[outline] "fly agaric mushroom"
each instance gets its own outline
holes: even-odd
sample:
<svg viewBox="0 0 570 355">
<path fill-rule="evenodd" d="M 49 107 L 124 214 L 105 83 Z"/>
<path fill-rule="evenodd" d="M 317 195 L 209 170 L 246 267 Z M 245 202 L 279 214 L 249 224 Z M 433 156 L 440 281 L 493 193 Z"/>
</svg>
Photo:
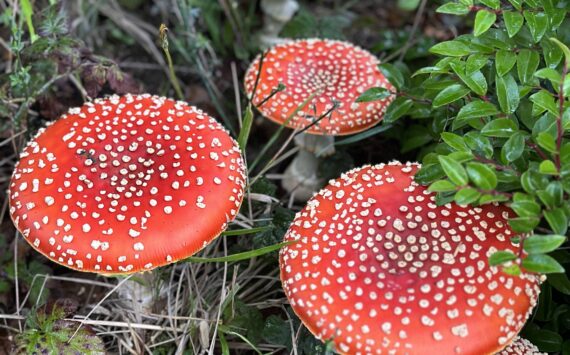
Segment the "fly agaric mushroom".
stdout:
<svg viewBox="0 0 570 355">
<path fill-rule="evenodd" d="M 334 153 L 334 136 L 353 134 L 367 129 L 380 122 L 387 107 L 394 98 L 394 94 L 375 102 L 357 103 L 356 99 L 369 88 L 382 87 L 392 91 L 396 91 L 378 68 L 379 60 L 369 52 L 346 42 L 322 39 L 304 39 L 277 45 L 271 48 L 261 60 L 261 56 L 257 57 L 246 72 L 245 81 L 245 89 L 252 102 L 265 117 L 279 124 L 284 124 L 289 128 L 305 130 L 310 136 L 303 133 L 296 136 L 295 141 L 300 148 L 300 152 L 286 171 L 282 185 L 290 192 L 295 190 L 296 199 L 306 201 L 324 182 L 317 177 L 317 156 L 325 156 Z M 274 93 L 279 84 L 284 84 L 285 90 Z M 298 109 L 311 95 L 315 95 L 304 107 Z"/>
<path fill-rule="evenodd" d="M 546 353 L 540 352 L 538 348 L 528 340 L 521 338 L 517 336 L 512 343 L 502 350 L 495 355 L 546 355 Z"/>
<path fill-rule="evenodd" d="M 236 143 L 219 123 L 205 113 L 183 102 L 145 94 L 100 99 L 71 110 L 60 119 L 39 132 L 23 151 L 12 177 L 9 193 L 11 216 L 16 226 L 32 246 L 51 260 L 76 270 L 111 274 L 144 271 L 185 258 L 201 249 L 222 232 L 238 212 L 243 196 L 245 171 L 240 151 Z"/>
<path fill-rule="evenodd" d="M 293 309 L 312 333 L 322 340 L 331 339 L 340 353 L 355 354 L 403 353 L 408 354 L 491 354 L 501 349 L 518 333 L 537 301 L 540 279 L 533 274 L 523 273 L 519 276 L 509 276 L 488 264 L 488 257 L 497 250 L 519 251 L 519 246 L 511 243 L 510 238 L 513 234 L 506 223 L 510 212 L 506 207 L 489 205 L 474 208 L 452 204 L 441 206 L 435 205 L 435 195 L 415 182 L 413 176 L 419 168 L 418 164 L 393 162 L 387 165 L 367 166 L 347 172 L 316 194 L 297 215 L 284 240 L 297 242 L 282 248 L 280 255 L 281 275 L 284 289 Z"/>
</svg>

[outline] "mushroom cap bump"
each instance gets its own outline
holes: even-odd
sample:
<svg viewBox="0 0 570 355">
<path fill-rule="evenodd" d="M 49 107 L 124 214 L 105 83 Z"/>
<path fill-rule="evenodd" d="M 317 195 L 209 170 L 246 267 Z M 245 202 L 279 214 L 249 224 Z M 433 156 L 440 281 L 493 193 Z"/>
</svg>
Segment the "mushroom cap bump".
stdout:
<svg viewBox="0 0 570 355">
<path fill-rule="evenodd" d="M 51 260 L 76 270 L 111 274 L 144 271 L 188 257 L 204 247 L 224 230 L 237 214 L 243 198 L 245 182 L 245 167 L 237 144 L 217 121 L 201 111 L 183 102 L 146 94 L 108 97 L 72 109 L 60 119 L 40 130 L 24 149 L 12 177 L 9 190 L 10 214 L 16 226 L 32 246 Z"/>
<path fill-rule="evenodd" d="M 539 355 L 546 354 L 539 351 L 537 347 L 529 341 L 521 337 L 517 336 L 512 343 L 496 354 L 497 355 Z"/>
<path fill-rule="evenodd" d="M 488 257 L 497 250 L 519 251 L 519 246 L 511 243 L 510 238 L 513 234 L 506 221 L 511 211 L 502 206 L 486 205 L 476 208 L 451 204 L 440 206 L 435 205 L 435 195 L 415 182 L 413 176 L 419 168 L 418 164 L 393 162 L 351 170 L 330 183 L 310 200 L 305 208 L 298 213 L 285 237 L 285 241 L 296 241 L 280 251 L 281 278 L 285 292 L 293 309 L 312 333 L 322 340 L 332 339 L 338 352 L 350 354 L 434 354 L 491 354 L 501 349 L 519 332 L 538 298 L 540 278 L 533 274 L 523 273 L 519 276 L 509 276 L 488 264 Z"/>
<path fill-rule="evenodd" d="M 344 135 L 356 133 L 367 129 L 380 122 L 387 107 L 394 98 L 394 94 L 379 101 L 358 103 L 354 101 L 364 92 L 371 87 L 384 87 L 392 91 L 396 91 L 378 68 L 379 60 L 369 52 L 347 42 L 323 39 L 306 39 L 287 42 L 274 46 L 267 53 L 263 61 L 253 102 L 264 116 L 279 124 L 283 124 L 290 115 L 312 94 L 317 95 L 289 121 L 287 126 L 291 128 L 304 128 L 332 108 L 336 101 L 339 106 L 331 114 L 309 129 L 308 133 L 320 135 Z M 245 74 L 245 88 L 248 96 L 252 96 L 259 70 L 261 56 L 257 56 Z M 270 95 L 273 90 L 278 87 L 279 83 L 285 84 L 285 89 L 260 106 L 261 102 Z"/>
</svg>

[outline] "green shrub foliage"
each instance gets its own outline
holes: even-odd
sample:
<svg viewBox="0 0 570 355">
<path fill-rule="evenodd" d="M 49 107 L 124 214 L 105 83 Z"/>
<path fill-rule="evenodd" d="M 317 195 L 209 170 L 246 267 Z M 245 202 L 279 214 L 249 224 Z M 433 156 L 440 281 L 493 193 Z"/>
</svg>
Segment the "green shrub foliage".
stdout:
<svg viewBox="0 0 570 355">
<path fill-rule="evenodd" d="M 498 202 L 507 204 L 514 212 L 509 222 L 525 252 L 517 254 L 498 250 L 488 261 L 493 265 L 501 266 L 505 272 L 517 275 L 521 269 L 548 275 L 535 317 L 523 333 L 537 343 L 542 350 L 570 354 L 570 341 L 563 342 L 569 330 L 560 320 L 560 315 L 568 316 L 567 300 L 570 293 L 570 283 L 564 268 L 570 261 L 567 238 L 570 210 L 570 109 L 568 99 L 570 95 L 570 50 L 566 44 L 570 42 L 570 21 L 566 18 L 570 3 L 562 0 L 460 0 L 445 3 L 436 10 L 443 16 L 463 16 L 466 21 L 473 21 L 473 31 L 434 45 L 429 51 L 436 56 L 435 64 L 419 69 L 410 75 L 404 64 L 383 64 L 381 68 L 398 89 L 397 98 L 388 109 L 385 120 L 391 125 L 405 116 L 423 125 L 424 129 L 418 133 L 424 141 L 421 153 L 423 164 L 415 179 L 437 193 L 437 201 L 441 204 L 454 201 L 460 204 L 477 205 Z M 364 93 L 359 101 L 372 101 L 385 94 L 377 87 Z"/>
<path fill-rule="evenodd" d="M 526 251 L 524 257 L 503 251 L 492 256 L 489 261 L 495 265 L 509 263 L 506 272 L 518 274 L 521 265 L 528 271 L 547 273 L 563 273 L 565 268 L 549 254 L 565 244 L 570 214 L 570 140 L 565 136 L 570 127 L 570 111 L 567 100 L 570 95 L 569 61 L 570 51 L 565 44 L 570 40 L 570 22 L 566 18 L 568 2 L 554 0 L 511 0 L 502 3 L 497 0 L 462 0 L 443 4 L 436 11 L 445 15 L 471 16 L 474 22 L 472 32 L 435 45 L 429 50 L 439 58 L 434 65 L 422 68 L 405 80 L 405 71 L 394 65 L 384 64 L 380 67 L 399 90 L 397 99 L 388 109 L 386 120 L 389 124 L 407 115 L 416 120 L 430 121 L 428 129 L 421 134 L 436 142 L 423 151 L 423 167 L 415 178 L 438 194 L 438 203 L 454 201 L 460 204 L 481 204 L 500 202 L 509 205 L 515 213 L 509 222 Z M 358 101 L 371 101 L 387 95 L 385 89 L 371 88 L 360 97 Z"/>
</svg>

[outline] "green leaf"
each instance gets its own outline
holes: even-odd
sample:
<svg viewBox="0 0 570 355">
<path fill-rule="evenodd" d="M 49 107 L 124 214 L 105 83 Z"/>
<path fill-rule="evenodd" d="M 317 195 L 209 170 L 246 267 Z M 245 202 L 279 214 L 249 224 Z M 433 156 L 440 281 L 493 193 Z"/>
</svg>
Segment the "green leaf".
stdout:
<svg viewBox="0 0 570 355">
<path fill-rule="evenodd" d="M 534 201 L 530 200 L 531 201 L 517 201 L 510 204 L 510 206 L 515 212 L 518 216 L 523 217 L 538 217 L 541 211 L 540 205 Z"/>
<path fill-rule="evenodd" d="M 529 217 L 518 217 L 509 219 L 508 223 L 515 232 L 521 233 L 525 233 L 530 232 L 537 226 L 541 218 L 528 216 Z"/>
<path fill-rule="evenodd" d="M 457 188 L 454 184 L 447 180 L 438 180 L 433 183 L 429 186 L 428 190 L 432 192 L 444 192 L 455 191 Z"/>
<path fill-rule="evenodd" d="M 545 329 L 540 329 L 529 327 L 524 332 L 524 337 L 537 346 L 541 351 L 554 353 L 559 352 L 563 341 L 563 339 L 561 335 L 551 330 Z"/>
<path fill-rule="evenodd" d="M 251 105 L 252 104 L 248 104 L 245 113 L 242 128 L 240 131 L 238 138 L 238 143 L 243 153 L 244 152 L 245 152 L 246 147 L 253 121 L 253 113 Z"/>
<path fill-rule="evenodd" d="M 556 234 L 565 235 L 567 231 L 568 227 L 568 219 L 562 208 L 557 208 L 550 210 L 544 210 L 543 212 L 544 216 L 548 223 L 550 227 Z"/>
<path fill-rule="evenodd" d="M 551 153 L 556 151 L 557 150 L 556 143 L 554 137 L 547 132 L 541 132 L 536 139 L 537 142 L 540 147 L 546 150 Z"/>
<path fill-rule="evenodd" d="M 468 187 L 462 189 L 455 194 L 454 199 L 457 204 L 462 205 L 468 205 L 473 203 L 477 201 L 481 195 L 477 190 L 473 188 Z"/>
<path fill-rule="evenodd" d="M 443 106 L 449 104 L 458 100 L 462 98 L 468 94 L 470 90 L 459 84 L 455 84 L 450 86 L 449 86 L 440 92 L 433 100 L 432 105 L 435 108 Z"/>
<path fill-rule="evenodd" d="M 483 9 L 478 11 L 475 17 L 474 28 L 474 36 L 477 37 L 489 30 L 490 27 L 495 23 L 496 19 L 496 14 L 487 10 Z"/>
<path fill-rule="evenodd" d="M 551 39 L 550 37 L 550 41 L 554 42 L 562 51 L 564 54 L 566 59 L 566 63 L 570 63 L 570 49 L 563 43 L 556 38 L 552 37 Z"/>
<path fill-rule="evenodd" d="M 467 59 L 465 65 L 465 73 L 468 74 L 478 71 L 484 67 L 488 62 L 489 58 L 487 55 L 479 54 L 471 54 Z"/>
<path fill-rule="evenodd" d="M 456 40 L 447 41 L 437 44 L 430 49 L 430 52 L 436 54 L 446 56 L 456 57 L 460 57 L 465 56 L 471 53 L 470 47 L 460 41 Z"/>
<path fill-rule="evenodd" d="M 420 0 L 398 0 L 397 3 L 399 8 L 406 11 L 412 11 L 416 9 L 419 6 Z"/>
<path fill-rule="evenodd" d="M 532 37 L 535 43 L 539 42 L 545 33 L 547 29 L 548 25 L 548 19 L 546 15 L 542 12 L 533 12 L 524 10 L 523 14 Z"/>
<path fill-rule="evenodd" d="M 514 66 L 517 60 L 517 56 L 511 51 L 505 50 L 498 50 L 496 54 L 495 60 L 495 64 L 497 75 L 501 77 L 508 73 Z"/>
<path fill-rule="evenodd" d="M 547 280 L 555 289 L 562 293 L 566 295 L 570 295 L 570 281 L 568 277 L 563 273 L 556 273 L 558 274 L 554 274 L 548 275 Z"/>
<path fill-rule="evenodd" d="M 487 82 L 484 76 L 481 71 L 476 71 L 469 74 L 463 74 L 459 76 L 465 84 L 474 92 L 478 95 L 482 96 L 486 95 L 488 87 Z"/>
<path fill-rule="evenodd" d="M 516 58 L 517 66 L 517 70 L 519 78 L 522 83 L 526 83 L 531 80 L 538 67 L 540 60 L 540 56 L 538 52 L 527 49 L 521 49 Z"/>
<path fill-rule="evenodd" d="M 534 73 L 534 76 L 540 79 L 546 79 L 550 81 L 556 89 L 559 85 L 562 79 L 561 75 L 557 70 L 550 68 L 543 68 Z"/>
<path fill-rule="evenodd" d="M 397 89 L 401 89 L 404 85 L 405 81 L 404 75 L 402 73 L 397 67 L 392 64 L 388 63 L 381 63 L 378 67 L 391 84 L 395 86 Z"/>
<path fill-rule="evenodd" d="M 504 76 L 496 78 L 496 87 L 498 99 L 500 106 L 502 111 L 508 114 L 512 113 L 516 110 L 518 106 L 520 101 L 519 90 L 516 82 L 512 75 L 508 74 Z"/>
<path fill-rule="evenodd" d="M 379 87 L 374 87 L 367 90 L 358 97 L 358 98 L 354 101 L 358 103 L 363 102 L 369 102 L 378 100 L 382 100 L 391 96 L 393 94 L 387 88 Z"/>
<path fill-rule="evenodd" d="M 505 118 L 499 118 L 491 121 L 485 125 L 481 131 L 483 135 L 491 137 L 509 137 L 518 131 L 518 127 L 516 125 L 512 120 Z"/>
<path fill-rule="evenodd" d="M 521 7 L 523 0 L 508 0 L 513 6 L 515 9 L 520 11 L 521 9 Z"/>
<path fill-rule="evenodd" d="M 479 163 L 471 162 L 467 164 L 467 172 L 469 177 L 474 184 L 478 187 L 485 190 L 494 190 L 497 186 L 497 177 L 493 169 L 492 169 L 487 165 Z"/>
<path fill-rule="evenodd" d="M 557 175 L 558 171 L 555 165 L 552 161 L 548 160 L 545 160 L 540 163 L 539 168 L 539 172 L 544 173 L 542 174 Z"/>
<path fill-rule="evenodd" d="M 533 116 L 537 116 L 544 112 L 545 110 L 551 113 L 556 116 L 558 115 L 558 107 L 553 96 L 547 91 L 544 89 L 534 94 L 529 97 L 530 101 L 533 102 Z"/>
<path fill-rule="evenodd" d="M 495 105 L 489 102 L 479 100 L 475 100 L 468 103 L 461 108 L 457 116 L 457 120 L 458 119 L 466 120 L 474 118 L 486 117 L 494 115 L 499 113 Z"/>
<path fill-rule="evenodd" d="M 479 0 L 479 2 L 495 10 L 498 10 L 500 7 L 500 0 Z"/>
<path fill-rule="evenodd" d="M 445 143 L 455 150 L 460 151 L 470 151 L 470 150 L 465 143 L 464 139 L 460 136 L 450 132 L 442 132 L 441 136 Z"/>
<path fill-rule="evenodd" d="M 468 5 L 457 3 L 451 3 L 451 2 L 443 5 L 437 8 L 436 12 L 445 14 L 460 15 L 465 15 L 469 13 L 470 9 Z"/>
<path fill-rule="evenodd" d="M 522 262 L 522 267 L 524 267 L 527 271 L 539 273 L 561 273 L 565 272 L 564 268 L 553 258 L 548 255 L 542 254 L 532 254 L 524 258 Z"/>
<path fill-rule="evenodd" d="M 468 181 L 467 173 L 462 165 L 453 159 L 449 157 L 445 156 L 438 156 L 439 161 L 445 173 L 451 181 L 455 184 L 460 186 L 467 185 Z"/>
<path fill-rule="evenodd" d="M 388 123 L 392 123 L 394 122 L 406 114 L 413 106 L 413 100 L 403 97 L 398 97 L 389 105 L 384 115 L 384 122 Z"/>
<path fill-rule="evenodd" d="M 295 241 L 291 242 L 285 242 L 276 244 L 245 252 L 238 253 L 224 257 L 214 257 L 210 258 L 198 257 L 189 257 L 183 260 L 190 262 L 233 262 L 250 259 L 254 257 L 264 255 L 276 251 L 285 246 L 295 243 Z"/>
<path fill-rule="evenodd" d="M 523 25 L 524 19 L 523 15 L 518 12 L 512 11 L 503 11 L 503 17 L 507 31 L 509 37 L 511 38 L 515 36 L 519 31 Z"/>
<path fill-rule="evenodd" d="M 502 148 L 502 155 L 508 162 L 512 162 L 518 159 L 522 154 L 524 150 L 525 144 L 525 140 L 523 135 L 519 133 L 514 133 L 505 143 Z"/>
<path fill-rule="evenodd" d="M 529 254 L 543 254 L 548 253 L 557 249 L 561 245 L 566 241 L 566 237 L 561 235 L 534 235 L 525 239 L 523 246 L 524 250 Z"/>
<path fill-rule="evenodd" d="M 516 255 L 510 251 L 498 251 L 494 253 L 489 257 L 489 264 L 492 266 L 496 266 L 505 263 L 509 261 L 512 261 L 517 259 Z"/>
</svg>

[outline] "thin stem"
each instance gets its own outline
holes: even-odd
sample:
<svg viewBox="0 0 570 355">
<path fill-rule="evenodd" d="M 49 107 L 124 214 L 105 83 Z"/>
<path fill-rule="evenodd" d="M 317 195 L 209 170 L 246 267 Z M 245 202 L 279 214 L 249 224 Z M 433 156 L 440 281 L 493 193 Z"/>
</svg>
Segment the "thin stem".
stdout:
<svg viewBox="0 0 570 355">
<path fill-rule="evenodd" d="M 559 97 L 559 115 L 557 118 L 557 142 L 556 140 L 557 148 L 557 153 L 555 159 L 556 167 L 559 172 L 561 168 L 561 160 L 560 156 L 564 132 L 563 128 L 563 124 L 562 120 L 564 111 L 564 86 L 565 78 L 568 73 L 568 62 L 565 60 L 563 68 L 561 81 L 560 83 L 558 95 Z"/>
<path fill-rule="evenodd" d="M 161 43 L 161 46 L 165 54 L 167 61 L 169 72 L 170 80 L 174 88 L 177 95 L 180 100 L 184 100 L 185 98 L 181 88 L 174 70 L 174 66 L 172 60 L 169 50 L 169 46 L 167 34 L 168 33 L 168 29 L 165 24 L 161 24 L 159 30 L 159 35 Z"/>
</svg>

